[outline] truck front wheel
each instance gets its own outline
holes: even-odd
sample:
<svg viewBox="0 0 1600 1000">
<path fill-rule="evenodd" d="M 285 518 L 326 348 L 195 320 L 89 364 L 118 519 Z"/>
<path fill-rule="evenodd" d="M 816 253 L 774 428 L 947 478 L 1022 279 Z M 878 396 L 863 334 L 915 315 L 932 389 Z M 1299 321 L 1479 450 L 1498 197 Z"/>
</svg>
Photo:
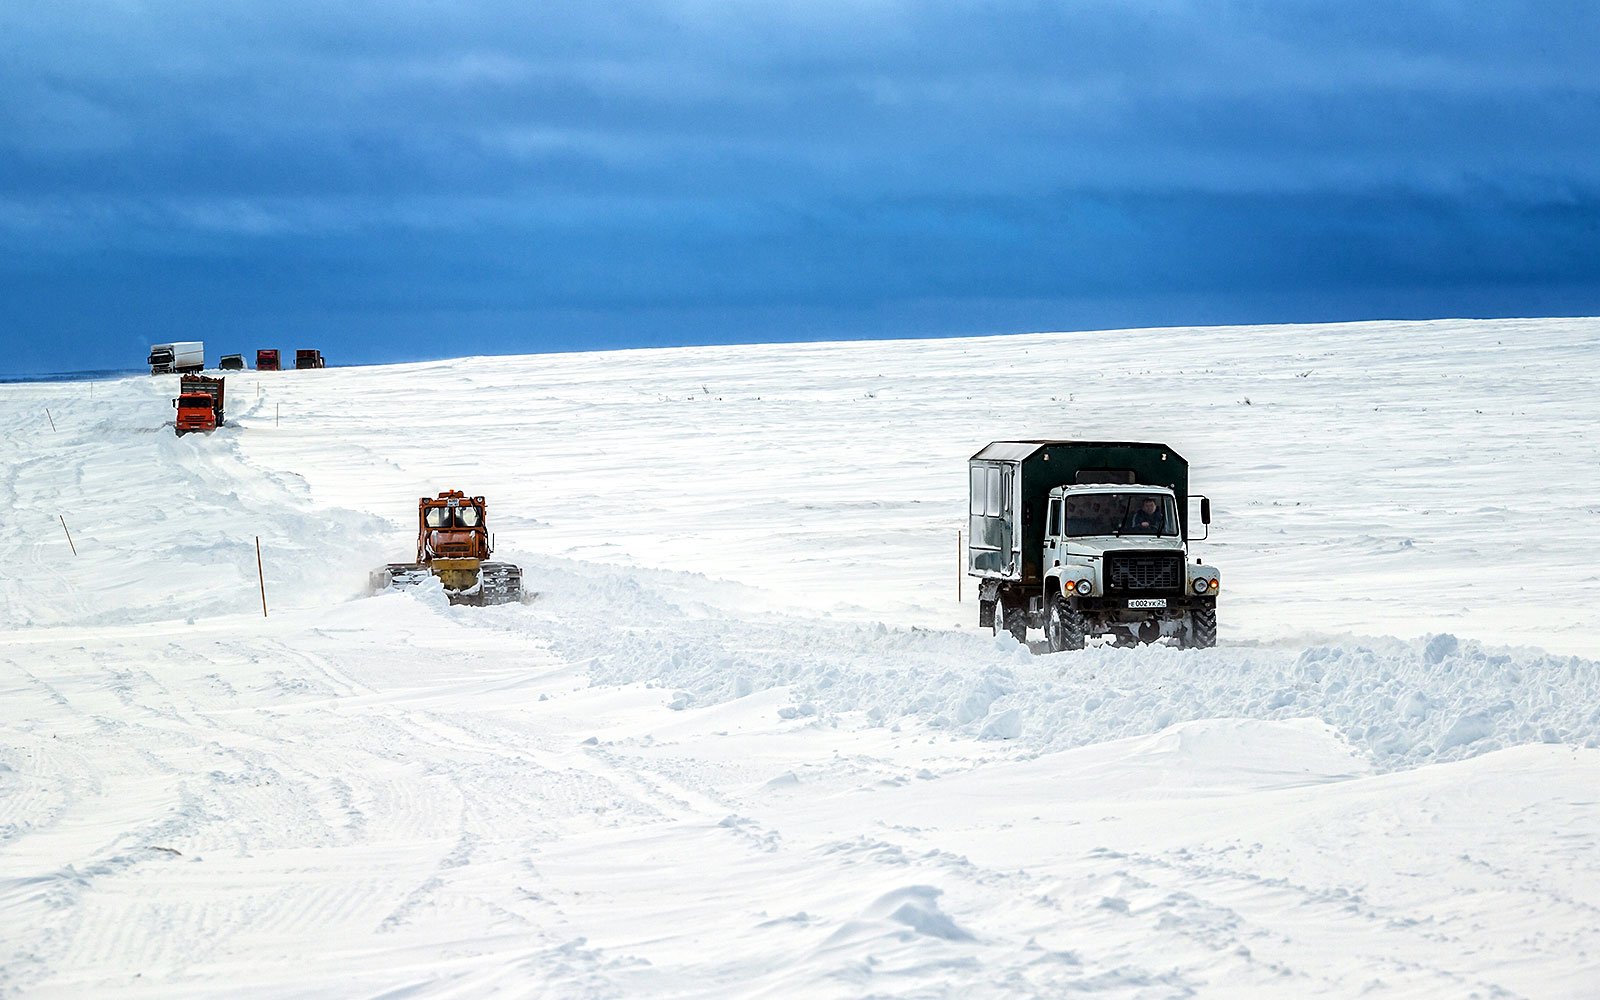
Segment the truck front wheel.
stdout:
<svg viewBox="0 0 1600 1000">
<path fill-rule="evenodd" d="M 1198 607 L 1191 612 L 1186 646 L 1193 648 L 1211 648 L 1216 645 L 1217 631 L 1216 611 L 1214 607 Z"/>
<path fill-rule="evenodd" d="M 1059 595 L 1051 595 L 1048 600 L 1045 622 L 1045 632 L 1050 652 L 1084 649 L 1087 628 L 1081 612 Z"/>
</svg>

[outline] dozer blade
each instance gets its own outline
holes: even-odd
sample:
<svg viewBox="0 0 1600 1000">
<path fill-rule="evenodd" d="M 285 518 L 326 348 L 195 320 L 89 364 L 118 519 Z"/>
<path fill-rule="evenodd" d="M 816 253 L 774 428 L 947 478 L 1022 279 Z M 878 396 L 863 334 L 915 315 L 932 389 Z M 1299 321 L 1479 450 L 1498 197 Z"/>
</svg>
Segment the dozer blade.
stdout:
<svg viewBox="0 0 1600 1000">
<path fill-rule="evenodd" d="M 373 594 L 380 593 L 391 588 L 402 589 L 419 584 L 429 578 L 432 574 L 426 566 L 419 564 L 390 564 L 384 568 L 373 571 L 370 578 L 370 587 Z"/>
<path fill-rule="evenodd" d="M 447 584 L 443 589 L 451 605 L 484 606 L 517 603 L 522 599 L 521 568 L 511 563 L 486 562 L 481 564 L 470 586 L 455 589 Z M 371 591 L 375 594 L 392 588 L 401 589 L 419 584 L 435 576 L 454 582 L 462 575 L 458 569 L 443 575 L 437 572 L 438 567 L 425 564 L 391 564 L 371 574 Z"/>
</svg>

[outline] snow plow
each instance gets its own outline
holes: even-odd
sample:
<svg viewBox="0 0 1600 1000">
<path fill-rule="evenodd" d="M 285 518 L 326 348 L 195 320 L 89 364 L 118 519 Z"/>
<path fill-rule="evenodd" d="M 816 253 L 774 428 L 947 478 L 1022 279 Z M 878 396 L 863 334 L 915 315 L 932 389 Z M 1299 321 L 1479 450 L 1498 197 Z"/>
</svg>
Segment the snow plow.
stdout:
<svg viewBox="0 0 1600 1000">
<path fill-rule="evenodd" d="M 520 602 L 522 598 L 521 568 L 511 563 L 488 561 L 494 544 L 486 524 L 486 504 L 484 496 L 470 497 L 459 491 L 446 490 L 433 497 L 419 497 L 417 555 L 415 563 L 393 563 L 372 573 L 371 584 L 374 592 L 417 585 L 431 577 L 439 579 L 451 604 L 486 606 Z"/>
</svg>

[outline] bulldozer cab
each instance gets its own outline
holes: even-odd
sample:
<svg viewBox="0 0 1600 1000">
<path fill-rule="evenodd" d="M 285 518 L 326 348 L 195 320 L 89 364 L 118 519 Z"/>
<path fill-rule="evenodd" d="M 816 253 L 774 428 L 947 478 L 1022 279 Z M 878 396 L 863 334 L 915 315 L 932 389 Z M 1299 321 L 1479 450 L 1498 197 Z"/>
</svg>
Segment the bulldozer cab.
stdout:
<svg viewBox="0 0 1600 1000">
<path fill-rule="evenodd" d="M 432 576 L 441 582 L 451 604 L 488 605 L 515 603 L 522 599 L 521 568 L 514 564 L 488 561 L 494 545 L 486 525 L 486 502 L 484 496 L 468 496 L 461 491 L 447 490 L 434 497 L 419 497 L 418 517 L 417 560 L 414 564 L 392 563 L 371 574 L 374 593 L 392 587 L 408 587 Z"/>
<path fill-rule="evenodd" d="M 425 562 L 439 559 L 468 560 L 483 560 L 489 557 L 492 548 L 485 526 L 485 499 L 481 497 L 468 497 L 457 491 L 447 491 L 434 498 L 419 498 L 418 561 Z"/>
</svg>

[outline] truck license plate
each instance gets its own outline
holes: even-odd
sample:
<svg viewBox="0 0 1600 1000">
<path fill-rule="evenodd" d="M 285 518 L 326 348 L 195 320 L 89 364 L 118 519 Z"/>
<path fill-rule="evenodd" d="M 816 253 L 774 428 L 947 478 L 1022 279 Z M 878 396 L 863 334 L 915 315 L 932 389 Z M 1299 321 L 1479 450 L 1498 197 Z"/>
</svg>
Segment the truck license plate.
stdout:
<svg viewBox="0 0 1600 1000">
<path fill-rule="evenodd" d="M 1133 609 L 1162 609 L 1167 607 L 1167 599 L 1153 598 L 1155 599 L 1132 599 L 1128 601 L 1128 608 Z"/>
</svg>

